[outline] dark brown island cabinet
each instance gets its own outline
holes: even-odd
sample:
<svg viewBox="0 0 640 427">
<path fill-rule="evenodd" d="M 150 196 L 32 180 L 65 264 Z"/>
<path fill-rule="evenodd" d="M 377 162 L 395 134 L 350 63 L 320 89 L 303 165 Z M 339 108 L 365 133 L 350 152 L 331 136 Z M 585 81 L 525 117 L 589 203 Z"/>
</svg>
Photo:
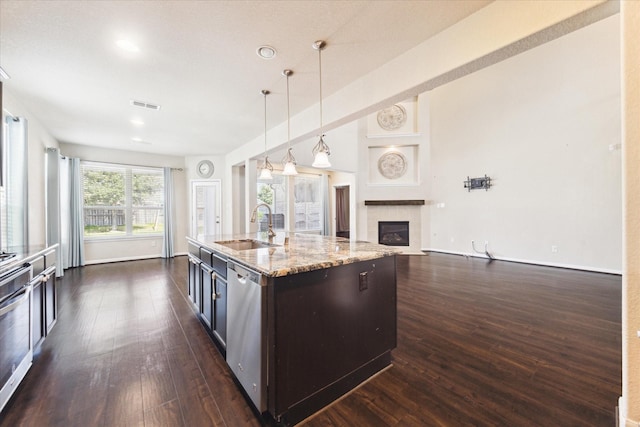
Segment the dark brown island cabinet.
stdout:
<svg viewBox="0 0 640 427">
<path fill-rule="evenodd" d="M 286 242 L 235 250 L 206 239 L 189 239 L 189 269 L 188 294 L 203 323 L 221 351 L 248 401 L 263 422 L 278 425 L 293 425 L 313 414 L 391 364 L 391 352 L 396 346 L 397 337 L 396 284 L 396 253 L 387 247 L 365 243 L 355 244 L 346 239 L 317 236 L 313 237 L 292 235 Z M 248 241 L 237 238 L 228 241 Z"/>
</svg>

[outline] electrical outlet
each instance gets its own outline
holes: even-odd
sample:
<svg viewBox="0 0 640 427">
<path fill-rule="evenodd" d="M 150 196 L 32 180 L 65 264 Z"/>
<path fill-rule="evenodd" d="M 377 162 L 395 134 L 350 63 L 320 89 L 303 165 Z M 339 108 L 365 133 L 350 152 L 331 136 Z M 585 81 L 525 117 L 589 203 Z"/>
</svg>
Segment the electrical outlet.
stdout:
<svg viewBox="0 0 640 427">
<path fill-rule="evenodd" d="M 368 289 L 368 277 L 367 272 L 361 272 L 359 275 L 359 290 L 362 291 Z"/>
<path fill-rule="evenodd" d="M 551 252 L 553 253 L 557 253 L 558 251 L 558 247 L 556 245 L 552 245 L 551 248 Z"/>
</svg>

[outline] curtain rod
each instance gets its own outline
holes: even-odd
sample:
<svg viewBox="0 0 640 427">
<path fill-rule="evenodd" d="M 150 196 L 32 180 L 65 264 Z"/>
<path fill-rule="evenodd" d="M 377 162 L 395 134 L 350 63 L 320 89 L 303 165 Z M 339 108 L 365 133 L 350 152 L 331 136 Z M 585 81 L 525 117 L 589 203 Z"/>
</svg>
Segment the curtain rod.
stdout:
<svg viewBox="0 0 640 427">
<path fill-rule="evenodd" d="M 134 164 L 124 163 L 118 163 L 99 161 L 80 159 L 82 161 L 92 162 L 99 163 L 106 163 L 120 165 L 138 167 L 164 168 L 165 166 L 138 165 Z M 61 158 L 65 159 L 68 157 L 59 153 L 59 148 L 51 147 L 47 147 L 45 151 L 53 152 L 57 151 Z M 179 168 L 171 167 L 170 170 L 180 171 L 184 171 L 184 168 Z"/>
</svg>

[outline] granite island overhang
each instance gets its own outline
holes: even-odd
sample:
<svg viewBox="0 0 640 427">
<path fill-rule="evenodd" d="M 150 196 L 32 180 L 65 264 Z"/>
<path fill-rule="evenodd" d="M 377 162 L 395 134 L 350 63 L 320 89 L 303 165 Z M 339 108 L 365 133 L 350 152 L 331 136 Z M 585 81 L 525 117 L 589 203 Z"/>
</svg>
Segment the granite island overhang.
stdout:
<svg viewBox="0 0 640 427">
<path fill-rule="evenodd" d="M 292 425 L 313 414 L 391 364 L 391 351 L 397 343 L 396 250 L 392 247 L 341 238 L 304 234 L 280 233 L 269 241 L 265 232 L 230 236 L 187 238 L 189 246 L 189 295 L 203 323 L 225 357 L 245 395 L 263 421 L 284 425 Z"/>
</svg>

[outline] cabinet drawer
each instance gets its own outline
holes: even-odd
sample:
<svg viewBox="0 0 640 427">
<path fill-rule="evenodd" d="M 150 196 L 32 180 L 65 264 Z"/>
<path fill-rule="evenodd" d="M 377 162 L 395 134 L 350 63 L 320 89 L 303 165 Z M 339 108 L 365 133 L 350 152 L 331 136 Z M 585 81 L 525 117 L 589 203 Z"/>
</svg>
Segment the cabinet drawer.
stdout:
<svg viewBox="0 0 640 427">
<path fill-rule="evenodd" d="M 212 255 L 212 265 L 213 270 L 217 273 L 217 275 L 225 279 L 227 278 L 227 259 L 219 256 L 215 252 Z"/>
<path fill-rule="evenodd" d="M 45 261 L 45 268 L 56 266 L 57 262 L 57 252 L 58 251 L 54 250 L 50 252 L 49 252 L 44 255 Z M 35 271 L 34 274 L 35 276 Z"/>
<path fill-rule="evenodd" d="M 45 262 L 45 258 L 44 256 L 40 256 L 36 258 L 29 262 L 33 268 L 32 277 L 34 277 L 40 274 L 45 270 L 46 266 Z"/>
<path fill-rule="evenodd" d="M 200 254 L 199 254 L 201 261 L 205 264 L 210 267 L 212 267 L 212 262 L 213 252 L 205 248 L 201 247 L 200 250 Z"/>
<path fill-rule="evenodd" d="M 200 257 L 200 247 L 190 242 L 188 242 L 188 253 L 198 258 Z"/>
</svg>

